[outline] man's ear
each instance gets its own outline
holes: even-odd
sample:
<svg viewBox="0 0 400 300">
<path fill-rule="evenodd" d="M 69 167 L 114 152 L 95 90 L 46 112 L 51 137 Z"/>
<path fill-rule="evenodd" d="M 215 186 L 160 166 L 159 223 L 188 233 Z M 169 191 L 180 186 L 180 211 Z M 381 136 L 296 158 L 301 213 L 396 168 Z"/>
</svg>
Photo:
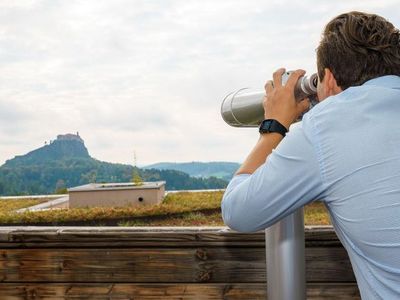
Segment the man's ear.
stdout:
<svg viewBox="0 0 400 300">
<path fill-rule="evenodd" d="M 329 68 L 325 68 L 324 71 L 325 71 L 324 78 L 324 87 L 329 96 L 335 95 L 341 92 L 343 92 L 342 91 L 341 87 L 337 85 L 337 83 L 336 79 L 333 74 Z"/>
</svg>

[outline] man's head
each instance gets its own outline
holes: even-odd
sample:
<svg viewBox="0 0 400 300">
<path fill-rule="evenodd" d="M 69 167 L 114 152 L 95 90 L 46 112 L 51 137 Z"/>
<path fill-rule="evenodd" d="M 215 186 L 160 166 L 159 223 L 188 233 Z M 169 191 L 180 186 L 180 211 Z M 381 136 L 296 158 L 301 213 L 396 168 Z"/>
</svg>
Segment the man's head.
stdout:
<svg viewBox="0 0 400 300">
<path fill-rule="evenodd" d="M 382 17 L 374 14 L 370 14 L 354 11 L 337 16 L 327 24 L 323 33 L 321 41 L 317 49 L 317 64 L 318 74 L 320 82 L 318 92 L 320 100 L 346 89 L 351 86 L 358 86 L 371 79 L 386 75 L 400 75 L 400 32 L 388 21 Z"/>
</svg>

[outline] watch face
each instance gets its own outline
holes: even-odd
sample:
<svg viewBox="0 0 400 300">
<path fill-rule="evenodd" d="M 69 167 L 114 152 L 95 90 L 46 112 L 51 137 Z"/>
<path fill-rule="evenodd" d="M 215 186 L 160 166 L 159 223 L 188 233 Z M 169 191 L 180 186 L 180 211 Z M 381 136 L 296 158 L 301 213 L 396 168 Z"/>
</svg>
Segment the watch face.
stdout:
<svg viewBox="0 0 400 300">
<path fill-rule="evenodd" d="M 271 126 L 272 120 L 264 120 L 261 126 L 260 130 L 262 130 L 264 132 L 268 132 Z"/>
</svg>

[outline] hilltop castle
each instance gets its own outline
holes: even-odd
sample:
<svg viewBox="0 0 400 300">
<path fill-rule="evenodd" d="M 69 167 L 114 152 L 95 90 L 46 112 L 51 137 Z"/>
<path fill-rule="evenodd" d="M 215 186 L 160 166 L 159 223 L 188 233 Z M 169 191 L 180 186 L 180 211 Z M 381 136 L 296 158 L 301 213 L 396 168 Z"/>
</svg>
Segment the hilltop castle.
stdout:
<svg viewBox="0 0 400 300">
<path fill-rule="evenodd" d="M 78 141 L 82 143 L 84 143 L 83 139 L 79 136 L 79 132 L 75 133 L 77 134 L 70 134 L 58 135 L 56 141 Z"/>
</svg>

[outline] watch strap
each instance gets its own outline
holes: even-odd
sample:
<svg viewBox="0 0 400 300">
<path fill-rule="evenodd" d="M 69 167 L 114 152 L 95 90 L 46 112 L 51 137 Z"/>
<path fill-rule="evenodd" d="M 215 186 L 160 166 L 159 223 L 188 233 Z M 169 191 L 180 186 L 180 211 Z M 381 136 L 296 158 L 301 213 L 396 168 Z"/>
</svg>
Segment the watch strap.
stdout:
<svg viewBox="0 0 400 300">
<path fill-rule="evenodd" d="M 285 136 L 288 130 L 287 129 L 287 128 L 278 121 L 274 119 L 266 119 L 260 124 L 259 131 L 260 134 L 266 133 L 270 133 L 275 132 L 280 134 L 283 136 Z"/>
</svg>

